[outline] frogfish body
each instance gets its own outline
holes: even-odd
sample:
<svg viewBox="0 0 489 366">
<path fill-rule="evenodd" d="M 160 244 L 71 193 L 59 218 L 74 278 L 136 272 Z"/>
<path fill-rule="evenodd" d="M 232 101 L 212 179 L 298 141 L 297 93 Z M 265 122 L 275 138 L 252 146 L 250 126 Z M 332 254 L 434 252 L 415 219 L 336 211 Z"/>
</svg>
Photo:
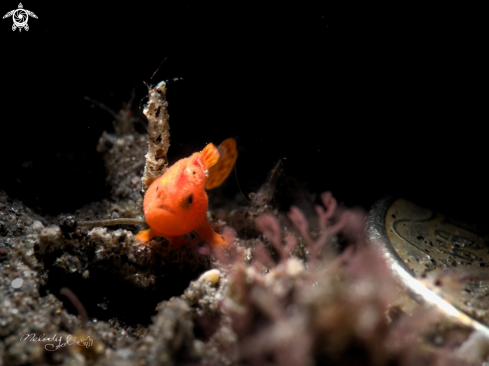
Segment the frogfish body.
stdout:
<svg viewBox="0 0 489 366">
<path fill-rule="evenodd" d="M 195 230 L 203 238 L 209 241 L 213 245 L 226 249 L 232 240 L 229 236 L 216 233 L 211 227 L 206 215 L 208 204 L 208 199 L 205 189 L 211 189 L 220 185 L 231 172 L 237 157 L 236 142 L 233 138 L 227 139 L 217 148 L 211 143 L 206 146 L 202 152 L 193 154 L 189 157 L 180 160 L 170 167 L 164 174 L 153 181 L 146 192 L 143 205 L 145 219 L 150 229 L 141 231 L 135 236 L 139 241 L 145 244 L 154 236 L 167 237 L 174 246 L 178 246 L 186 242 L 181 236 Z"/>
</svg>

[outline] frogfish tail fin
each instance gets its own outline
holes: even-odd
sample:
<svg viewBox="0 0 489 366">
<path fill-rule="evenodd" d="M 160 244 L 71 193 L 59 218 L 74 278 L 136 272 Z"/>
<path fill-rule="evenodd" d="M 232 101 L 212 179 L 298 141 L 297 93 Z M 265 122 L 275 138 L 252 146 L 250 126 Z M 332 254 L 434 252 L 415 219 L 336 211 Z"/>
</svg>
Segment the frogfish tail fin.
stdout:
<svg viewBox="0 0 489 366">
<path fill-rule="evenodd" d="M 211 189 L 221 185 L 224 180 L 228 177 L 232 170 L 236 161 L 237 157 L 237 153 L 236 140 L 233 138 L 228 138 L 221 143 L 218 148 L 219 153 L 220 157 L 215 165 L 208 169 L 208 176 L 206 180 L 205 189 Z"/>
</svg>

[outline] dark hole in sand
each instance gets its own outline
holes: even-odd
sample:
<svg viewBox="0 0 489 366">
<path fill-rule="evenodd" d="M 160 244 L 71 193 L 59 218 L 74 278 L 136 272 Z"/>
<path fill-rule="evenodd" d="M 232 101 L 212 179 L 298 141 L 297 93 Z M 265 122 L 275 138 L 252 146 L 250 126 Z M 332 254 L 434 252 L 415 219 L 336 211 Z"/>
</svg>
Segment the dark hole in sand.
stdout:
<svg viewBox="0 0 489 366">
<path fill-rule="evenodd" d="M 66 270 L 53 265 L 55 259 L 61 255 L 52 253 L 42 258 L 48 271 L 48 280 L 46 285 L 42 286 L 40 290 L 41 296 L 47 295 L 48 291 L 62 301 L 66 310 L 71 314 L 78 315 L 77 311 L 68 298 L 60 294 L 60 289 L 66 287 L 75 293 L 86 309 L 89 319 L 94 319 L 107 321 L 115 318 L 131 326 L 141 325 L 146 326 L 151 323 L 151 317 L 155 315 L 157 304 L 172 297 L 181 295 L 192 279 L 194 281 L 205 268 L 200 268 L 198 272 L 194 272 L 166 264 L 163 268 L 168 275 L 163 277 L 161 273 L 153 273 L 156 277 L 155 283 L 143 289 L 131 282 L 129 275 L 125 279 L 123 275 L 111 273 L 98 267 L 88 268 L 90 277 L 86 279 L 79 273 L 69 274 Z M 106 264 L 109 269 L 110 264 Z"/>
</svg>

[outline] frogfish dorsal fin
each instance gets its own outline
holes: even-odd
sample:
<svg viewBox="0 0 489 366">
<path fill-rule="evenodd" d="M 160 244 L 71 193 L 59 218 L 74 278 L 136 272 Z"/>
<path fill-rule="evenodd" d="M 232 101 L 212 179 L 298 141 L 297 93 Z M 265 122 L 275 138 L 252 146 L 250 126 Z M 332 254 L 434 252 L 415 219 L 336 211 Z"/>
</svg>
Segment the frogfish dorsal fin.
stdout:
<svg viewBox="0 0 489 366">
<path fill-rule="evenodd" d="M 236 142 L 234 138 L 228 138 L 219 145 L 218 150 L 220 156 L 216 164 L 208 169 L 208 176 L 206 180 L 205 188 L 210 189 L 214 188 L 222 184 L 222 183 L 228 176 L 232 170 L 236 161 L 237 157 L 237 153 Z"/>
<path fill-rule="evenodd" d="M 218 149 L 211 143 L 210 143 L 202 150 L 200 158 L 204 166 L 204 169 L 207 170 L 218 162 L 220 155 Z"/>
</svg>

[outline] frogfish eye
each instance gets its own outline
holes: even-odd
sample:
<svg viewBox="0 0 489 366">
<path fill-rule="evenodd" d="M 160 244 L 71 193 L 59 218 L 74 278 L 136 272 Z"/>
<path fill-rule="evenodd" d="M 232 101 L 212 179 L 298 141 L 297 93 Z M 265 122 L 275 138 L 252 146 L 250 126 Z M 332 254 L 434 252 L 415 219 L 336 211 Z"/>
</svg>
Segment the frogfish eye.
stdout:
<svg viewBox="0 0 489 366">
<path fill-rule="evenodd" d="M 190 195 L 183 199 L 180 204 L 181 207 L 186 210 L 190 210 L 192 208 L 193 198 L 193 194 L 190 194 Z"/>
</svg>

